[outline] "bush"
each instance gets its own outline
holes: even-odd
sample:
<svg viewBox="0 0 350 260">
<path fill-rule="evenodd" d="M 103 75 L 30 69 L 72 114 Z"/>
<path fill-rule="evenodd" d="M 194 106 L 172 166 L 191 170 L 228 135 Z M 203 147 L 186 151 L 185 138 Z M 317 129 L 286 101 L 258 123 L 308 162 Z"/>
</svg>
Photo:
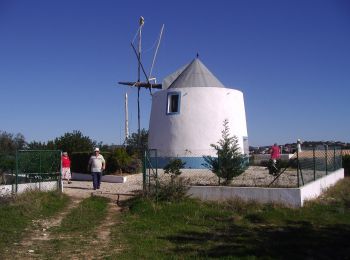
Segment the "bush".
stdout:
<svg viewBox="0 0 350 260">
<path fill-rule="evenodd" d="M 243 173 L 246 166 L 245 158 L 243 154 L 242 154 L 238 145 L 238 140 L 236 136 L 231 137 L 229 134 L 228 120 L 225 120 L 223 124 L 224 128 L 222 132 L 222 139 L 218 141 L 218 144 L 210 144 L 217 152 L 217 158 L 210 156 L 204 156 L 205 164 L 204 162 L 203 166 L 209 169 L 220 178 L 225 179 L 224 184 L 228 184 L 234 177 L 238 176 Z"/>
<path fill-rule="evenodd" d="M 134 173 L 138 171 L 142 165 L 140 161 L 136 158 L 129 156 L 124 148 L 118 148 L 110 152 L 106 152 L 100 151 L 106 161 L 106 165 L 105 174 L 121 174 L 122 172 L 129 173 Z M 80 152 L 71 154 L 71 171 L 81 173 L 88 173 L 88 163 L 90 158 L 92 154 L 91 152 Z"/>
<path fill-rule="evenodd" d="M 92 155 L 91 152 L 78 152 L 76 153 L 72 153 L 70 157 L 71 161 L 71 170 L 72 172 L 81 173 L 89 173 L 88 170 L 88 164 L 90 156 Z"/>
<path fill-rule="evenodd" d="M 188 180 L 181 177 L 175 177 L 168 180 L 164 180 L 160 182 L 157 180 L 148 187 L 144 194 L 144 196 L 149 198 L 155 201 L 164 201 L 171 202 L 180 201 L 186 198 L 187 198 L 187 192 L 189 188 L 189 182 Z"/>
<path fill-rule="evenodd" d="M 15 171 L 15 166 L 16 162 L 15 161 L 15 157 L 14 155 L 0 154 L 0 173 L 11 173 Z"/>
<path fill-rule="evenodd" d="M 130 156 L 124 148 L 118 148 L 110 153 L 106 159 L 105 157 L 106 161 L 108 160 L 106 172 L 110 173 L 112 174 L 117 172 L 120 173 L 136 173 L 141 168 L 142 164 L 142 162 L 136 157 L 138 156 Z"/>
<path fill-rule="evenodd" d="M 172 177 L 170 182 L 159 183 L 158 186 L 158 190 L 156 196 L 157 200 L 162 201 L 180 201 L 187 197 L 187 192 L 189 188 L 188 183 L 189 185 L 189 182 L 183 178 L 179 177 L 174 177 L 173 179 Z"/>
<path fill-rule="evenodd" d="M 163 169 L 165 174 L 170 174 L 170 180 L 162 180 L 160 183 L 157 177 L 147 189 L 146 193 L 144 195 L 154 200 L 161 201 L 179 201 L 185 198 L 187 193 L 189 181 L 179 177 L 181 173 L 180 169 L 184 167 L 185 163 L 180 159 L 171 159 L 167 165 Z"/>
<path fill-rule="evenodd" d="M 181 159 L 171 159 L 167 165 L 163 168 L 165 173 L 168 174 L 170 174 L 172 179 L 181 174 L 181 173 L 180 169 L 184 168 L 184 167 L 186 163 L 184 161 L 183 163 Z"/>
</svg>

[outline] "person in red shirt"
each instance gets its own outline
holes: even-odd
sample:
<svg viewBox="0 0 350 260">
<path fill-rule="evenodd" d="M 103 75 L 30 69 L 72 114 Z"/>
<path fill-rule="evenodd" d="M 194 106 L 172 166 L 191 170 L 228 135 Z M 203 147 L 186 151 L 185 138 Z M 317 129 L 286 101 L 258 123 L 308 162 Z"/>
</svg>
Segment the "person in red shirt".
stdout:
<svg viewBox="0 0 350 260">
<path fill-rule="evenodd" d="M 279 168 L 277 166 L 277 161 L 280 157 L 280 149 L 276 142 L 271 148 L 270 151 L 271 158 L 270 162 L 271 162 L 268 167 L 269 169 L 269 173 L 273 175 L 274 175 L 278 174 L 279 170 Z"/>
<path fill-rule="evenodd" d="M 270 151 L 271 159 L 273 162 L 275 164 L 278 158 L 279 159 L 280 157 L 280 149 L 278 145 L 277 144 L 276 142 L 271 148 Z"/>
<path fill-rule="evenodd" d="M 67 152 L 63 152 L 61 160 L 62 164 L 62 179 L 66 179 L 68 182 L 69 185 L 71 183 L 70 178 L 71 180 L 71 175 L 70 166 L 71 162 L 68 156 L 68 154 Z"/>
</svg>

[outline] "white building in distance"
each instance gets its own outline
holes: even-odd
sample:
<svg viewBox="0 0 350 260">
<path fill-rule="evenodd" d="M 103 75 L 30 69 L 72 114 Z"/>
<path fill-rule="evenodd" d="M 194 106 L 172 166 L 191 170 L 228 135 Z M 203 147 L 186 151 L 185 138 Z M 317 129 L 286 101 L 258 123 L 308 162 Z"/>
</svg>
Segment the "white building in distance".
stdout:
<svg viewBox="0 0 350 260">
<path fill-rule="evenodd" d="M 216 144 L 222 137 L 223 123 L 226 118 L 229 122 L 230 136 L 235 135 L 238 139 L 238 143 L 243 154 L 248 154 L 248 138 L 243 94 L 241 91 L 225 87 L 207 68 L 197 57 L 190 63 L 184 66 L 164 79 L 161 90 L 153 94 L 149 130 L 148 145 L 149 149 L 156 149 L 159 159 L 158 167 L 163 167 L 170 159 L 175 157 L 179 158 L 186 163 L 185 168 L 203 168 L 204 161 L 203 156 L 206 155 L 216 156 L 216 151 L 209 145 Z"/>
</svg>

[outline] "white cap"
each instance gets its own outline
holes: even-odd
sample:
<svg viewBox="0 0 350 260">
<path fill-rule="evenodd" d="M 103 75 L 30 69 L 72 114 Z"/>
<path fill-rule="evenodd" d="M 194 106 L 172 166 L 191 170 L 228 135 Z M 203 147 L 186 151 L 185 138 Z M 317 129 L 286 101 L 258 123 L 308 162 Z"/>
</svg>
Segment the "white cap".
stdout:
<svg viewBox="0 0 350 260">
<path fill-rule="evenodd" d="M 98 147 L 97 146 L 94 150 L 95 152 L 99 152 L 100 151 Z"/>
</svg>

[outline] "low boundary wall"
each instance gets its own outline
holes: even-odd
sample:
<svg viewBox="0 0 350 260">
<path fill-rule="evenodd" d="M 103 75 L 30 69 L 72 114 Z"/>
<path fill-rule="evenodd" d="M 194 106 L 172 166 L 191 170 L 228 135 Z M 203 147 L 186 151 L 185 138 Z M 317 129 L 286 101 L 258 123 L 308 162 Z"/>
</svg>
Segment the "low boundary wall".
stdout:
<svg viewBox="0 0 350 260">
<path fill-rule="evenodd" d="M 18 184 L 18 188 L 17 193 L 19 194 L 24 192 L 27 190 L 34 190 L 47 191 L 56 190 L 58 189 L 57 184 L 58 186 L 58 181 L 51 181 L 47 182 L 43 182 L 29 183 Z M 17 185 L 14 184 L 10 185 L 1 185 L 0 188 L 0 196 L 5 196 L 13 194 L 11 193 L 16 193 L 16 186 Z"/>
<path fill-rule="evenodd" d="M 223 201 L 232 199 L 236 197 L 247 201 L 252 200 L 264 203 L 279 203 L 293 207 L 302 207 L 305 201 L 316 198 L 326 189 L 333 185 L 338 181 L 344 178 L 344 168 L 340 169 L 312 182 L 298 188 L 274 188 L 252 187 L 240 187 L 218 186 L 191 186 L 187 193 L 192 197 L 203 200 L 212 201 Z"/>
<path fill-rule="evenodd" d="M 106 175 L 103 175 L 101 180 L 102 182 L 117 183 L 125 183 L 127 179 L 125 176 Z M 92 175 L 90 174 L 76 173 L 72 173 L 72 180 L 83 181 L 92 181 Z"/>
</svg>

